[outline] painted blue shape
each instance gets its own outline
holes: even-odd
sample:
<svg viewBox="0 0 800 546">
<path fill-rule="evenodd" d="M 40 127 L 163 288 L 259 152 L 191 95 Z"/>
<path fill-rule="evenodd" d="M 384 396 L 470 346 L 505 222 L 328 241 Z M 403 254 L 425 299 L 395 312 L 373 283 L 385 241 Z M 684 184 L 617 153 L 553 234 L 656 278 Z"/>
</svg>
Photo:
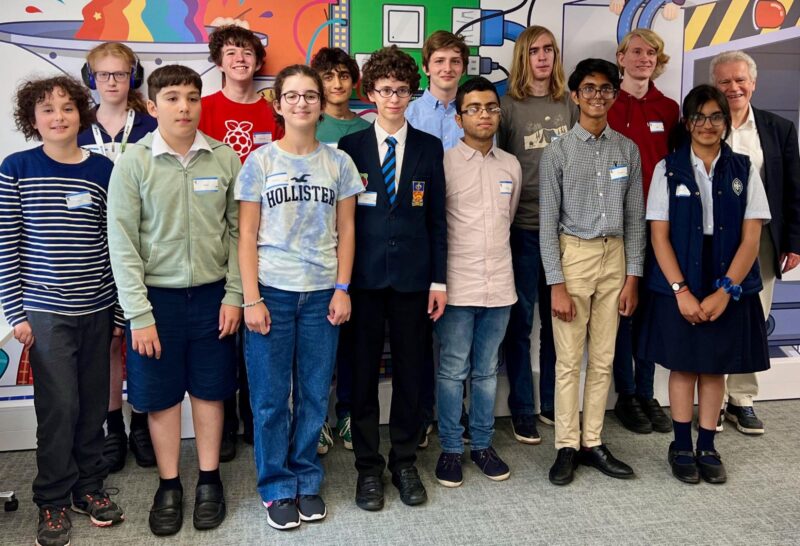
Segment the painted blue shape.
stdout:
<svg viewBox="0 0 800 546">
<path fill-rule="evenodd" d="M 665 4 L 667 0 L 651 0 L 644 8 L 637 23 L 637 27 L 640 28 L 652 29 L 653 21 L 659 9 Z"/>
<path fill-rule="evenodd" d="M 515 41 L 518 37 L 525 29 L 525 27 L 515 22 L 511 21 L 504 21 L 504 37 L 506 40 Z"/>
<path fill-rule="evenodd" d="M 492 16 L 481 21 L 481 46 L 502 46 L 504 42 L 504 21 L 501 10 L 481 10 L 481 17 L 485 17 Z"/>
<path fill-rule="evenodd" d="M 617 30 L 617 43 L 619 44 L 627 33 L 633 29 L 633 22 L 636 14 L 642 5 L 644 5 L 647 0 L 628 0 L 619 16 Z"/>
<path fill-rule="evenodd" d="M 0 379 L 3 377 L 9 366 L 10 360 L 9 354 L 4 351 L 0 349 Z"/>
</svg>

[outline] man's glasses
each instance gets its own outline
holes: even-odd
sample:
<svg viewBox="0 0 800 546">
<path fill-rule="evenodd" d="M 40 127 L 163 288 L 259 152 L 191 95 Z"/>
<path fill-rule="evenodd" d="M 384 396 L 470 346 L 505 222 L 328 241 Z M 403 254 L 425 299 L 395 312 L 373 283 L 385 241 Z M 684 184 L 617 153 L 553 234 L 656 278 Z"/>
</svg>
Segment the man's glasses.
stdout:
<svg viewBox="0 0 800 546">
<path fill-rule="evenodd" d="M 578 89 L 579 92 L 582 98 L 587 99 L 591 99 L 595 97 L 599 94 L 605 99 L 609 99 L 614 98 L 617 94 L 617 89 L 611 86 L 604 86 L 600 87 L 590 86 L 585 86 Z"/>
<path fill-rule="evenodd" d="M 308 91 L 304 93 L 290 92 L 282 93 L 281 97 L 285 100 L 287 104 L 292 105 L 298 104 L 301 97 L 305 100 L 306 104 L 317 104 L 320 100 L 320 93 L 313 91 Z"/>
<path fill-rule="evenodd" d="M 94 73 L 94 77 L 96 81 L 103 82 L 108 82 L 112 75 L 115 81 L 120 83 L 126 81 L 130 78 L 130 72 L 119 71 L 115 72 L 99 71 Z"/>
<path fill-rule="evenodd" d="M 470 105 L 462 111 L 462 115 L 475 116 L 480 115 L 484 110 L 488 114 L 492 116 L 496 116 L 501 114 L 502 110 L 500 106 L 491 106 L 487 107 L 474 105 Z"/>
<path fill-rule="evenodd" d="M 391 98 L 395 94 L 400 98 L 406 98 L 410 97 L 412 93 L 409 87 L 401 87 L 397 89 L 393 89 L 388 87 L 377 89 L 374 91 L 384 98 Z"/>
<path fill-rule="evenodd" d="M 689 117 L 689 121 L 693 127 L 701 127 L 705 125 L 707 119 L 713 127 L 718 127 L 722 126 L 725 122 L 725 115 L 720 112 L 716 112 L 712 114 L 707 116 L 699 113 L 694 114 Z"/>
</svg>

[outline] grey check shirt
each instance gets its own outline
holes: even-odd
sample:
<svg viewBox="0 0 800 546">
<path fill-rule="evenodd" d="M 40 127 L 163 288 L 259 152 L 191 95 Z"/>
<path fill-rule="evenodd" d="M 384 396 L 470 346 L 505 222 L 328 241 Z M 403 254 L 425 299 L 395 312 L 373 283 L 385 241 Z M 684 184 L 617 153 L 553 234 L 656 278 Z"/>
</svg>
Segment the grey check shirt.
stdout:
<svg viewBox="0 0 800 546">
<path fill-rule="evenodd" d="M 561 138 L 550 143 L 545 150 L 540 163 L 540 235 L 541 255 L 548 285 L 565 282 L 561 265 L 559 235 L 563 233 L 585 239 L 609 236 L 624 238 L 627 275 L 642 276 L 646 233 L 641 176 L 641 163 L 637 146 L 630 140 L 607 126 L 598 139 L 577 123 Z"/>
</svg>

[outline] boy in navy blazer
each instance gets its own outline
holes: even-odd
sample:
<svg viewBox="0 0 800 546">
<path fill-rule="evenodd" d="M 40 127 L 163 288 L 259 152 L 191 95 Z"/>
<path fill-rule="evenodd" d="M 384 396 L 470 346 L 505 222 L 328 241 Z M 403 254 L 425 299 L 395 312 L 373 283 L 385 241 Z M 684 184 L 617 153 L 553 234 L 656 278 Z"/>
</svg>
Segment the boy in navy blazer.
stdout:
<svg viewBox="0 0 800 546">
<path fill-rule="evenodd" d="M 374 52 L 362 70 L 362 88 L 378 110 L 377 120 L 370 128 L 341 138 L 339 148 L 352 156 L 367 190 L 359 196 L 356 217 L 356 250 L 351 287 L 352 317 L 355 340 L 353 379 L 352 436 L 358 474 L 356 504 L 364 510 L 381 510 L 384 502 L 382 475 L 386 463 L 379 450 L 379 368 L 384 339 L 384 322 L 389 322 L 392 363 L 392 401 L 389 421 L 391 444 L 388 466 L 402 501 L 408 505 L 422 504 L 428 499 L 415 466 L 416 448 L 421 436 L 423 417 L 420 406 L 420 389 L 425 371 L 424 346 L 429 320 L 438 321 L 446 306 L 446 266 L 447 244 L 442 143 L 437 138 L 413 128 L 403 117 L 411 96 L 418 89 L 420 78 L 417 65 L 409 55 L 393 46 Z"/>
</svg>

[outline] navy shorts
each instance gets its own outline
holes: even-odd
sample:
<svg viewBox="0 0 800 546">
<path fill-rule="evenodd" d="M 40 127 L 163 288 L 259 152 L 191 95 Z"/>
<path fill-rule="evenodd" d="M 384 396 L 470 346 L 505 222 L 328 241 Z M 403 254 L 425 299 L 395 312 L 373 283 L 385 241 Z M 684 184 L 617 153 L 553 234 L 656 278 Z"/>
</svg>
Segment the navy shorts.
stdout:
<svg viewBox="0 0 800 546">
<path fill-rule="evenodd" d="M 204 400 L 217 401 L 225 400 L 236 392 L 235 335 L 219 339 L 219 315 L 221 303 L 225 293 L 224 280 L 209 284 L 185 289 L 148 287 L 148 298 L 153 308 L 157 331 L 162 350 L 160 360 L 139 355 L 132 348 L 130 327 L 126 328 L 127 350 L 127 380 L 128 400 L 137 410 L 145 412 L 165 410 L 181 402 L 187 392 L 194 397 Z"/>
</svg>

